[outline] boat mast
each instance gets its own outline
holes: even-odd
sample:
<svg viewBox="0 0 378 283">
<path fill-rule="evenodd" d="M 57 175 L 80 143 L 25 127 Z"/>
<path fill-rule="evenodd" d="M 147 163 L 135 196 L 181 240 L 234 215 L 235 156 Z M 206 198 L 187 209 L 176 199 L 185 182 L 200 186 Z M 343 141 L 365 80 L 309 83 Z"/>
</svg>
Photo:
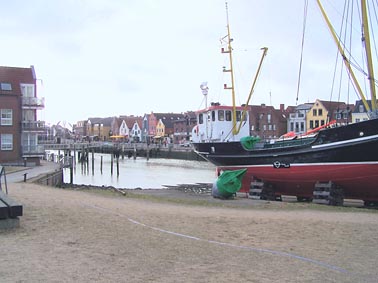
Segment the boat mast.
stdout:
<svg viewBox="0 0 378 283">
<path fill-rule="evenodd" d="M 368 78 L 370 86 L 371 97 L 371 101 L 373 116 L 376 117 L 377 115 L 376 95 L 375 82 L 374 72 L 373 67 L 371 55 L 371 50 L 370 37 L 367 12 L 366 0 L 361 0 L 362 17 L 363 21 L 363 29 L 364 35 L 363 33 L 362 40 L 364 41 L 365 45 L 366 58 L 367 62 L 368 70 Z"/>
<path fill-rule="evenodd" d="M 320 1 L 321 0 L 317 0 L 317 3 L 322 14 L 330 31 L 333 38 L 337 45 L 339 51 L 343 59 L 343 61 L 353 82 L 362 101 L 365 107 L 368 112 L 371 112 L 370 107 L 361 88 L 353 71 L 342 46 L 341 45 L 337 35 Z M 364 2 L 364 0 L 361 1 Z"/>
<path fill-rule="evenodd" d="M 237 134 L 236 123 L 236 107 L 235 96 L 234 83 L 234 79 L 232 57 L 232 47 L 231 43 L 232 41 L 230 33 L 230 29 L 228 11 L 228 6 L 226 1 L 226 5 L 227 25 L 227 34 L 228 42 L 227 50 L 222 49 L 222 53 L 228 53 L 229 55 L 230 69 L 223 68 L 223 72 L 230 72 L 231 76 L 231 86 L 227 86 L 227 84 L 224 85 L 224 89 L 230 89 L 232 92 L 232 105 L 233 109 L 232 113 L 233 129 L 233 134 L 235 135 Z"/>
</svg>

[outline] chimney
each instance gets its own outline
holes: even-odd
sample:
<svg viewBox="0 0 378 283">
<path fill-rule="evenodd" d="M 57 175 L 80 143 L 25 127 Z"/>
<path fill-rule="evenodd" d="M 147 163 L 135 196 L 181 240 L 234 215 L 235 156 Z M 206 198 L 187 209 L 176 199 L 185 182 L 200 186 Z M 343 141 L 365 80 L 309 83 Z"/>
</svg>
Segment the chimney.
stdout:
<svg viewBox="0 0 378 283">
<path fill-rule="evenodd" d="M 280 104 L 280 111 L 283 112 L 285 107 L 284 108 L 284 104 Z"/>
</svg>

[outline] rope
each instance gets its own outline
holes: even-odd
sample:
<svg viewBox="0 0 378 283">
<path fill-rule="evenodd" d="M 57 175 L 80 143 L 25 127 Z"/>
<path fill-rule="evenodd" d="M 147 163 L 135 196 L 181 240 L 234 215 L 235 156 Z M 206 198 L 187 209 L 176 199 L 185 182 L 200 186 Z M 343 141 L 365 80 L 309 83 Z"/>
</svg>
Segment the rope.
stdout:
<svg viewBox="0 0 378 283">
<path fill-rule="evenodd" d="M 300 62 L 298 78 L 297 91 L 296 102 L 296 106 L 298 103 L 299 91 L 301 79 L 302 68 L 303 54 L 304 46 L 305 32 L 306 28 L 307 16 L 308 0 L 305 1 L 304 10 L 304 14 L 303 27 L 302 34 L 301 51 Z"/>
</svg>

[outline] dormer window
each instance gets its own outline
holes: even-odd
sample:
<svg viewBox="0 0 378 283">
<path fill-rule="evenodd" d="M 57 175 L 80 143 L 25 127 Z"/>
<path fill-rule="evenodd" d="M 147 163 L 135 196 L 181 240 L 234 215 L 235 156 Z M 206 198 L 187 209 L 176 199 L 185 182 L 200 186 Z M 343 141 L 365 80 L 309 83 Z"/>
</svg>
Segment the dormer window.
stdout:
<svg viewBox="0 0 378 283">
<path fill-rule="evenodd" d="M 7 83 L 4 82 L 0 83 L 1 90 L 6 91 L 12 91 L 12 87 L 10 83 Z"/>
<path fill-rule="evenodd" d="M 364 106 L 363 105 L 359 105 L 359 112 L 362 113 L 364 112 Z"/>
</svg>

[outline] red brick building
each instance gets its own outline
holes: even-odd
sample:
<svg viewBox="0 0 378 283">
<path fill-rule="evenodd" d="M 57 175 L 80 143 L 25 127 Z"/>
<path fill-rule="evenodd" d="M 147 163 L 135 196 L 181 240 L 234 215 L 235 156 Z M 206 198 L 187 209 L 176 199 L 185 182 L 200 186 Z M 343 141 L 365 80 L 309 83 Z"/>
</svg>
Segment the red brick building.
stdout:
<svg viewBox="0 0 378 283">
<path fill-rule="evenodd" d="M 29 68 L 7 67 L 0 66 L 0 164 L 19 164 L 38 165 L 41 157 L 45 154 L 43 146 L 38 145 L 38 136 L 43 133 L 45 126 L 45 122 L 37 120 L 37 110 L 44 109 L 44 99 L 38 98 L 37 93 L 36 77 L 33 65 Z"/>
</svg>

